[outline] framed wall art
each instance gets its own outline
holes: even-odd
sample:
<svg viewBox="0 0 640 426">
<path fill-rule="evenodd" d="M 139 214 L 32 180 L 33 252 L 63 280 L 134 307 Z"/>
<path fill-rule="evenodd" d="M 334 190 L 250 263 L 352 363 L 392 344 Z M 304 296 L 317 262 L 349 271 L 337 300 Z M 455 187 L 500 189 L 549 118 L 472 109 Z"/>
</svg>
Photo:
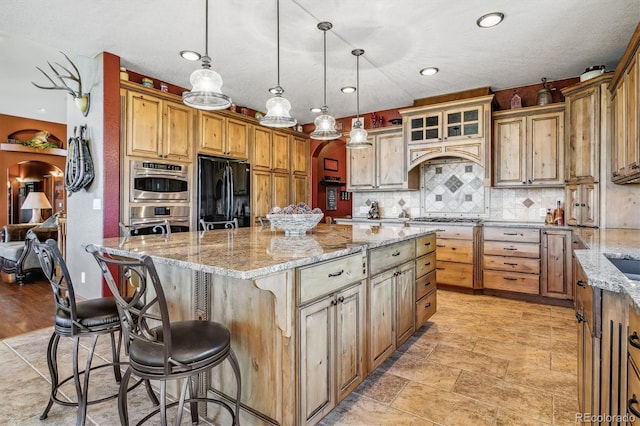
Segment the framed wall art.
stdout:
<svg viewBox="0 0 640 426">
<path fill-rule="evenodd" d="M 339 169 L 339 164 L 338 160 L 329 158 L 324 158 L 324 170 L 333 171 L 338 171 Z"/>
</svg>

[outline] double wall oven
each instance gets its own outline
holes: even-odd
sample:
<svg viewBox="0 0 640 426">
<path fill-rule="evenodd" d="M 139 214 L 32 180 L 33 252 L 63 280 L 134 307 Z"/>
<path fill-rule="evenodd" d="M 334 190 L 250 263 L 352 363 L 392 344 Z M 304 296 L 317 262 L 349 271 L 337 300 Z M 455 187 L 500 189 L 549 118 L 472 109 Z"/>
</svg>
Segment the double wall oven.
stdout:
<svg viewBox="0 0 640 426">
<path fill-rule="evenodd" d="M 172 232 L 189 231 L 190 209 L 189 205 L 191 189 L 191 178 L 188 165 L 146 160 L 130 160 L 128 188 L 129 197 L 125 214 L 125 224 L 134 229 L 140 234 L 146 234 L 151 233 L 154 226 L 167 220 L 171 226 Z"/>
</svg>

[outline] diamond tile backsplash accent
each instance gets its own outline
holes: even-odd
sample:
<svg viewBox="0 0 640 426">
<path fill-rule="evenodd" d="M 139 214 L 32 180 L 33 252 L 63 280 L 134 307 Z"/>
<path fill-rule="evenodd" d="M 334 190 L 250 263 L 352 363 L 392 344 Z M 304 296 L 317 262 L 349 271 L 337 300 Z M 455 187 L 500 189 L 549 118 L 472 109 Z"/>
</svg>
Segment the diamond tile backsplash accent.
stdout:
<svg viewBox="0 0 640 426">
<path fill-rule="evenodd" d="M 529 198 L 526 198 L 522 203 L 525 207 L 530 208 L 535 202 Z"/>
<path fill-rule="evenodd" d="M 422 202 L 421 215 L 469 215 L 474 216 L 486 214 L 485 205 L 484 169 L 474 162 L 444 160 L 440 162 L 422 165 Z"/>
<path fill-rule="evenodd" d="M 463 182 L 455 175 L 453 175 L 445 182 L 445 186 L 453 193 L 455 193 L 463 184 Z"/>
</svg>

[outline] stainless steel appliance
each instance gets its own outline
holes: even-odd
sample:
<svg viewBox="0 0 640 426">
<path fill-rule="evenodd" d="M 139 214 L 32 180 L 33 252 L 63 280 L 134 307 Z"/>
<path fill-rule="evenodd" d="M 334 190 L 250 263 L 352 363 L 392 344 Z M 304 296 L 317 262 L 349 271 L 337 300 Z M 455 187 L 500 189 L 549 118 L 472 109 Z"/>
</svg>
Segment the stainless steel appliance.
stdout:
<svg viewBox="0 0 640 426">
<path fill-rule="evenodd" d="M 237 219 L 239 228 L 250 226 L 250 166 L 247 162 L 204 156 L 198 156 L 198 218 L 208 222 L 222 222 Z"/>
<path fill-rule="evenodd" d="M 172 232 L 184 232 L 189 231 L 190 210 L 188 205 L 156 204 L 149 204 L 145 205 L 136 205 L 130 207 L 130 214 L 128 226 L 136 230 L 135 235 L 142 235 L 159 232 L 153 229 L 156 225 L 163 224 L 166 219 L 168 221 Z"/>
<path fill-rule="evenodd" d="M 154 201 L 173 202 L 189 202 L 189 192 L 190 190 L 188 165 L 155 162 L 142 160 L 131 160 L 130 165 L 130 202 L 134 203 Z"/>
</svg>

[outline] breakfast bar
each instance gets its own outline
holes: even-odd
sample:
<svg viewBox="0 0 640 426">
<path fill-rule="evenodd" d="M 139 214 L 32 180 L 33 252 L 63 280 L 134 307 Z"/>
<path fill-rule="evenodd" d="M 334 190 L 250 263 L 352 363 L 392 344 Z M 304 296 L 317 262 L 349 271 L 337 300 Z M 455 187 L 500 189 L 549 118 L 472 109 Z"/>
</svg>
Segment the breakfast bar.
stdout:
<svg viewBox="0 0 640 426">
<path fill-rule="evenodd" d="M 241 423 L 272 425 L 316 424 L 436 311 L 435 290 L 425 296 L 423 290 L 416 288 L 417 269 L 416 258 L 428 258 L 435 248 L 435 230 L 430 227 L 404 227 L 400 225 L 372 226 L 368 224 L 340 225 L 320 224 L 304 236 L 287 236 L 281 231 L 257 227 L 106 239 L 94 242 L 111 254 L 128 257 L 151 256 L 160 274 L 169 305 L 172 321 L 194 318 L 215 320 L 225 324 L 231 331 L 233 348 L 240 363 L 242 378 L 242 404 Z M 222 364 L 201 381 L 200 392 L 214 393 L 227 398 L 235 393 L 235 382 L 230 366 Z M 222 421 L 222 414 L 208 408 L 206 417 Z"/>
</svg>

